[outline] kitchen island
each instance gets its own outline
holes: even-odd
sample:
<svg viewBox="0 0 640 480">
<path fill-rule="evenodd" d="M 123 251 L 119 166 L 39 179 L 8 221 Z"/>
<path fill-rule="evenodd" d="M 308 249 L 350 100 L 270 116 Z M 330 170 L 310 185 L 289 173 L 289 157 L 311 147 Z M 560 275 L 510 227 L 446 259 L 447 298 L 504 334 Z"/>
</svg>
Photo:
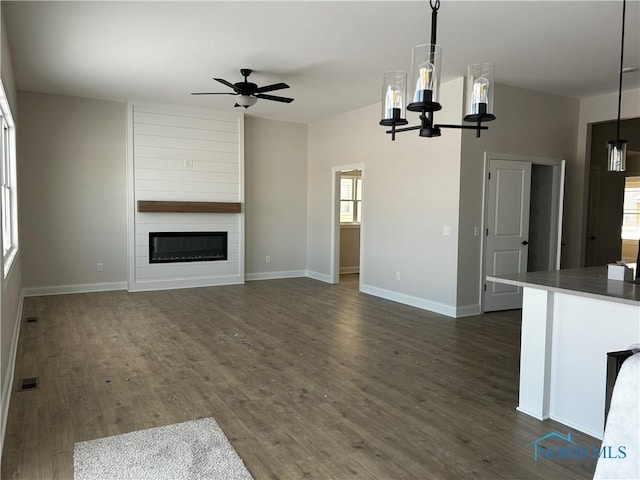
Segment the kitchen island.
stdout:
<svg viewBox="0 0 640 480">
<path fill-rule="evenodd" d="M 608 279 L 606 266 L 495 276 L 487 276 L 487 280 L 517 286 L 523 288 L 519 403 L 517 410 L 542 420 L 550 418 L 600 439 L 604 431 L 604 416 L 607 352 L 625 350 L 631 345 L 640 343 L 640 286 L 632 283 Z"/>
</svg>

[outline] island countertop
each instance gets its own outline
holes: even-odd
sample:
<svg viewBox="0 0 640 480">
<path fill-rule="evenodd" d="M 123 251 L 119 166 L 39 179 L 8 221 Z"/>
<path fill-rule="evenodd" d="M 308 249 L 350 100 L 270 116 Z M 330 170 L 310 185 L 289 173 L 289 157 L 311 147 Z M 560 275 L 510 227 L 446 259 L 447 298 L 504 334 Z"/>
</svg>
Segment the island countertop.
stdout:
<svg viewBox="0 0 640 480">
<path fill-rule="evenodd" d="M 492 276 L 485 277 L 488 281 L 563 293 L 638 306 L 640 306 L 640 286 L 633 283 L 616 280 L 608 280 L 607 275 L 607 266 L 594 267 L 548 271 Z"/>
</svg>

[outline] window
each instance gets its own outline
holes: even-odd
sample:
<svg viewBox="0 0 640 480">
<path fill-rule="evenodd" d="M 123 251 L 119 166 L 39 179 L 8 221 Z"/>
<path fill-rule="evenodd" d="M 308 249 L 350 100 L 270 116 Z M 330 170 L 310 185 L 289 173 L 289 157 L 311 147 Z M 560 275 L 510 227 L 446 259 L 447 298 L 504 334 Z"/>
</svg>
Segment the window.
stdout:
<svg viewBox="0 0 640 480">
<path fill-rule="evenodd" d="M 625 182 L 623 208 L 623 220 L 621 236 L 623 240 L 640 240 L 640 177 L 626 177 Z"/>
<path fill-rule="evenodd" d="M 361 223 L 362 178 L 361 177 L 341 175 L 340 202 L 340 223 Z"/>
<path fill-rule="evenodd" d="M 0 164 L 0 198 L 2 221 L 3 272 L 6 278 L 18 250 L 17 223 L 16 165 L 15 146 L 15 129 L 8 103 L 2 84 L 0 82 L 0 151 L 1 155 Z"/>
<path fill-rule="evenodd" d="M 636 263 L 638 252 L 638 241 L 640 238 L 640 177 L 625 177 L 625 184 L 623 202 L 623 213 L 621 237 L 621 259 L 629 263 Z"/>
</svg>

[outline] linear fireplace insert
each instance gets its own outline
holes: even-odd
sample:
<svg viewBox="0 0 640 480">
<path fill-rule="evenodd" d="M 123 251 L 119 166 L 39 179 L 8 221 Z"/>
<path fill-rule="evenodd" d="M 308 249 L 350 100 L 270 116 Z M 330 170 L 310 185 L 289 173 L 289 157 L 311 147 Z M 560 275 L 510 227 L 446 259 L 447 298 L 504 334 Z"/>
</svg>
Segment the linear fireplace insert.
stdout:
<svg viewBox="0 0 640 480">
<path fill-rule="evenodd" d="M 227 232 L 149 232 L 149 263 L 189 262 L 204 261 L 216 261 L 227 260 Z"/>
</svg>

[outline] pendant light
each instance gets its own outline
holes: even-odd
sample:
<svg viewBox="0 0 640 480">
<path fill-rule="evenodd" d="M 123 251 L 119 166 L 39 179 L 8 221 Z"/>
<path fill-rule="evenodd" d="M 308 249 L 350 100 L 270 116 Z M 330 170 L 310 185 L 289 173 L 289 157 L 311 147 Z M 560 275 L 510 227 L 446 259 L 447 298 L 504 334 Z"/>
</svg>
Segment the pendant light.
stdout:
<svg viewBox="0 0 640 480">
<path fill-rule="evenodd" d="M 624 51 L 625 22 L 626 6 L 626 0 L 623 0 L 622 17 L 620 60 L 619 77 L 618 106 L 616 128 L 616 139 L 608 141 L 607 145 L 608 149 L 607 153 L 608 157 L 608 171 L 615 172 L 623 172 L 626 168 L 627 144 L 627 140 L 620 140 L 620 133 L 621 102 L 622 94 L 623 69 Z"/>
<path fill-rule="evenodd" d="M 382 118 L 379 125 L 392 127 L 386 131 L 394 141 L 396 133 L 418 130 L 421 137 L 436 137 L 441 135 L 441 128 L 474 129 L 479 137 L 482 130 L 489 129 L 481 123 L 496 119 L 493 113 L 494 67 L 489 63 L 480 63 L 469 66 L 467 72 L 464 121 L 476 123 L 473 125 L 455 125 L 435 124 L 433 114 L 443 108 L 439 102 L 442 48 L 436 44 L 437 15 L 441 0 L 430 0 L 429 4 L 432 12 L 431 27 L 431 43 L 413 47 L 411 76 L 408 81 L 411 91 L 407 101 L 407 74 L 403 72 L 387 72 L 384 76 L 382 94 Z M 408 127 L 396 128 L 409 123 L 404 117 L 404 109 L 419 113 L 420 125 Z"/>
</svg>

